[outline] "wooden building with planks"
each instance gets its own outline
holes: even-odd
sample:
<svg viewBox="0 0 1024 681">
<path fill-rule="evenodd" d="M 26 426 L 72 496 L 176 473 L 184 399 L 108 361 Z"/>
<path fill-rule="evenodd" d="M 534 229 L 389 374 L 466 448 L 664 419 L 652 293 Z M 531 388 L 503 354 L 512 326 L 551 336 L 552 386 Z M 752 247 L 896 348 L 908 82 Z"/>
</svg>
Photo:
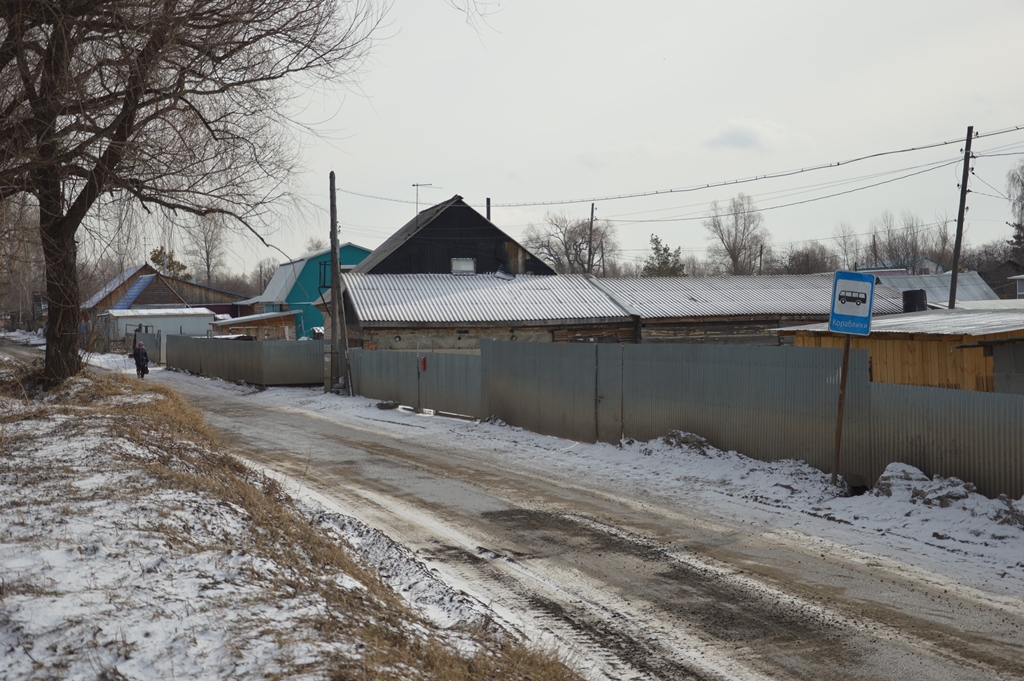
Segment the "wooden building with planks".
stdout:
<svg viewBox="0 0 1024 681">
<path fill-rule="evenodd" d="M 453 260 L 471 263 L 473 273 L 489 273 L 554 275 L 555 271 L 465 202 L 461 196 L 455 195 L 451 199 L 419 212 L 415 217 L 391 236 L 353 269 L 354 273 L 371 274 L 447 274 L 452 272 Z"/>
<path fill-rule="evenodd" d="M 993 342 L 1024 338 L 1024 312 L 1014 310 L 960 309 L 943 309 L 873 318 L 870 336 L 851 336 L 851 348 L 863 348 L 869 352 L 871 381 L 878 382 L 989 392 L 994 392 Z M 780 329 L 779 336 L 791 337 L 795 346 L 842 348 L 847 335 L 829 332 L 826 323 Z"/>
</svg>

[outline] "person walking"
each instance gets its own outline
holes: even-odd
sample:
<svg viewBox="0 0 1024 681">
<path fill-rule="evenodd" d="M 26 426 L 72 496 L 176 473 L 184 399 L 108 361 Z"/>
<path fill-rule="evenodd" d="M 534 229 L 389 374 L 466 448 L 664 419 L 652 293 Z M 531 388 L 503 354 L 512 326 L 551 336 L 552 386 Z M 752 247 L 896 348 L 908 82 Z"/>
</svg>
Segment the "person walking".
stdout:
<svg viewBox="0 0 1024 681">
<path fill-rule="evenodd" d="M 148 354 L 145 348 L 144 343 L 140 341 L 133 352 L 132 356 L 135 362 L 138 378 L 142 380 L 147 373 L 148 375 Z"/>
</svg>

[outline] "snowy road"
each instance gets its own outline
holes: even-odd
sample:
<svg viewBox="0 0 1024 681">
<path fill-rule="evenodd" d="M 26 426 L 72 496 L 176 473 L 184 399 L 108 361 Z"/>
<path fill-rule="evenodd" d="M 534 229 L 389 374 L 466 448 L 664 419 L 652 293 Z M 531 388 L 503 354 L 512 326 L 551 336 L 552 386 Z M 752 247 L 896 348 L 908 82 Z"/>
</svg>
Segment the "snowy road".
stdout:
<svg viewBox="0 0 1024 681">
<path fill-rule="evenodd" d="M 536 450 L 538 436 L 508 428 L 374 410 L 366 400 L 348 400 L 307 390 L 261 392 L 162 370 L 152 377 L 170 384 L 203 409 L 210 423 L 224 432 L 228 444 L 250 460 L 293 479 L 293 492 L 308 494 L 379 529 L 409 548 L 447 580 L 490 606 L 498 616 L 536 638 L 553 640 L 575 652 L 579 666 L 598 678 L 621 679 L 999 679 L 1024 678 L 1024 620 L 1019 593 L 995 594 L 822 538 L 790 529 L 792 511 L 723 498 L 709 502 L 707 493 L 667 498 L 630 484 L 556 465 L 559 458 L 572 457 L 575 444 L 549 438 L 545 457 L 514 457 L 519 443 Z M 342 411 L 324 407 L 325 401 L 349 402 Z M 806 522 L 828 525 L 830 521 L 808 516 Z M 480 435 L 481 426 L 501 433 Z"/>
</svg>

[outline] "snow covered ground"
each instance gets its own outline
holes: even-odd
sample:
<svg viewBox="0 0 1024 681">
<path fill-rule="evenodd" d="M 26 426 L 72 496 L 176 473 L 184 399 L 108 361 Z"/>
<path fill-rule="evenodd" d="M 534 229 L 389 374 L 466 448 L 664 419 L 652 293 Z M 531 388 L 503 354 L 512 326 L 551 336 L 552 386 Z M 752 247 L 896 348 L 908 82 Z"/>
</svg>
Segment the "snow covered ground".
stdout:
<svg viewBox="0 0 1024 681">
<path fill-rule="evenodd" d="M 305 615 L 316 605 L 298 597 L 283 607 L 262 604 L 251 611 L 231 605 L 251 599 L 269 586 L 251 575 L 274 571 L 253 555 L 228 555 L 211 550 L 178 557 L 154 529 L 188 524 L 203 545 L 245 526 L 245 513 L 191 493 L 149 488 L 135 501 L 99 504 L 99 491 L 143 485 L 135 468 L 111 464 L 98 454 L 109 449 L 100 422 L 69 439 L 63 434 L 72 413 L 3 428 L 4 469 L 0 470 L 0 498 L 5 509 L 0 524 L 0 568 L 5 578 L 0 600 L 0 648 L 16 678 L 48 677 L 59 671 L 63 678 L 85 678 L 110 668 L 137 679 L 147 665 L 174 669 L 181 678 L 258 677 L 289 671 L 302 678 L 303 662 L 338 651 L 307 643 Z M 968 481 L 928 478 L 916 469 L 895 462 L 868 495 L 841 497 L 824 474 L 798 461 L 762 462 L 706 445 L 698 436 L 682 434 L 649 442 L 624 442 L 619 446 L 577 443 L 530 433 L 504 424 L 462 420 L 376 408 L 374 400 L 327 395 L 315 388 L 272 388 L 264 391 L 199 377 L 212 390 L 247 393 L 252 405 L 304 411 L 407 437 L 409 424 L 417 425 L 417 440 L 451 447 L 549 475 L 636 490 L 653 497 L 690 500 L 738 521 L 758 525 L 781 542 L 799 542 L 916 572 L 935 583 L 977 592 L 987 601 L 1015 609 L 1024 608 L 1024 499 L 988 499 L 974 492 Z M 446 626 L 478 618 L 481 604 L 438 581 L 408 552 L 356 521 L 329 513 L 320 519 L 361 551 L 421 613 Z M 90 364 L 128 374 L 135 373 L 131 360 L 120 355 L 90 356 Z M 244 655 L 225 646 L 231 627 L 251 627 L 261 624 L 246 641 Z M 50 481 L 49 503 L 42 503 L 35 482 L 41 468 L 68 472 Z M 110 456 L 145 461 L 154 452 L 121 443 Z M 286 479 L 283 487 L 315 513 L 317 499 Z M 337 582 L 346 589 L 366 588 L 350 576 L 338 574 Z M 4 403 L 0 415 L 27 407 Z M 163 369 L 155 366 L 147 381 L 158 379 Z M 69 655 L 75 647 L 88 649 L 89 655 Z M 58 666 L 74 658 L 75 668 Z"/>
<path fill-rule="evenodd" d="M 766 517 L 781 537 L 841 546 L 871 558 L 884 558 L 964 586 L 1024 599 L 1024 499 L 990 499 L 974 492 L 971 483 L 953 478 L 929 478 L 914 467 L 893 462 L 873 489 L 861 496 L 841 496 L 825 474 L 800 461 L 789 460 L 767 463 L 709 446 L 698 436 L 688 435 L 645 442 L 624 442 L 620 446 L 578 443 L 532 433 L 506 425 L 417 414 L 404 410 L 381 411 L 375 408 L 376 400 L 325 395 L 320 388 L 272 388 L 252 395 L 253 404 L 308 411 L 404 436 L 409 422 L 419 425 L 417 439 L 456 447 L 531 470 L 550 471 L 570 480 L 590 479 L 636 489 L 658 497 L 698 499 L 724 514 L 764 522 Z M 133 373 L 129 359 L 108 355 L 92 357 L 91 364 Z M 226 390 L 239 390 L 238 386 L 212 379 Z"/>
<path fill-rule="evenodd" d="M 208 449 L 201 425 L 193 433 L 177 419 L 189 409 L 163 392 L 138 392 L 135 380 L 109 382 L 83 376 L 58 390 L 33 399 L 0 399 L 0 679 L 187 679 L 344 678 L 388 679 L 465 678 L 466 669 L 482 669 L 492 679 L 488 665 L 513 666 L 494 653 L 496 637 L 505 640 L 501 651 L 512 651 L 506 632 L 494 627 L 484 606 L 442 582 L 400 546 L 356 520 L 302 504 L 298 515 L 279 503 L 280 484 Z M 0 384 L 22 369 L 0 354 Z M 537 665 L 562 668 L 548 651 L 539 651 Z M 120 370 L 125 358 L 106 356 L 103 363 Z M 577 678 L 568 672 L 550 678 Z"/>
</svg>

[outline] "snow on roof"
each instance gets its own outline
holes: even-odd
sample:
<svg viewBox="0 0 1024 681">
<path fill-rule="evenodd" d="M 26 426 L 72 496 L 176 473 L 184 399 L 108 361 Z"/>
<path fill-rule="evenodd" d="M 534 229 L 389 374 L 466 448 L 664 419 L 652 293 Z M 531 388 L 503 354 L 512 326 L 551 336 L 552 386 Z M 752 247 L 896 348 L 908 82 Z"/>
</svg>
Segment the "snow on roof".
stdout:
<svg viewBox="0 0 1024 681">
<path fill-rule="evenodd" d="M 234 326 L 252 322 L 292 316 L 299 314 L 300 310 L 293 310 L 291 311 L 284 311 L 263 313 L 228 319 L 220 321 L 216 321 L 210 322 L 214 326 L 220 327 L 227 326 Z"/>
<path fill-rule="evenodd" d="M 920 289 L 925 289 L 929 304 L 935 304 L 948 305 L 951 277 L 951 273 L 928 275 L 894 275 L 883 272 L 875 272 L 876 279 L 880 281 L 885 285 L 901 291 Z M 997 300 L 998 296 L 977 272 L 959 272 L 957 279 L 957 301 L 980 300 Z"/>
<path fill-rule="evenodd" d="M 625 307 L 644 319 L 760 315 L 830 315 L 834 275 L 830 274 L 702 277 L 595 279 L 595 284 L 606 290 Z M 876 286 L 873 312 L 876 316 L 902 312 L 902 293 L 883 286 Z"/>
<path fill-rule="evenodd" d="M 350 273 L 341 275 L 361 323 L 408 322 L 424 323 L 543 322 L 596 319 L 629 321 L 629 314 L 585 277 L 578 275 L 500 277 L 493 274 L 462 276 L 447 274 L 367 274 Z"/>
<path fill-rule="evenodd" d="M 112 309 L 107 312 L 111 317 L 119 318 L 134 317 L 144 317 L 148 318 L 161 317 L 185 317 L 208 316 L 213 317 L 214 313 L 210 310 L 204 307 L 193 307 L 191 308 L 157 308 L 149 309 L 145 308 L 127 309 Z"/>
<path fill-rule="evenodd" d="M 871 322 L 871 334 L 884 333 L 979 336 L 1019 331 L 1024 332 L 1024 311 L 961 309 L 949 309 L 931 310 L 873 318 Z M 780 332 L 810 331 L 815 332 L 828 332 L 828 323 L 782 328 Z"/>
</svg>

